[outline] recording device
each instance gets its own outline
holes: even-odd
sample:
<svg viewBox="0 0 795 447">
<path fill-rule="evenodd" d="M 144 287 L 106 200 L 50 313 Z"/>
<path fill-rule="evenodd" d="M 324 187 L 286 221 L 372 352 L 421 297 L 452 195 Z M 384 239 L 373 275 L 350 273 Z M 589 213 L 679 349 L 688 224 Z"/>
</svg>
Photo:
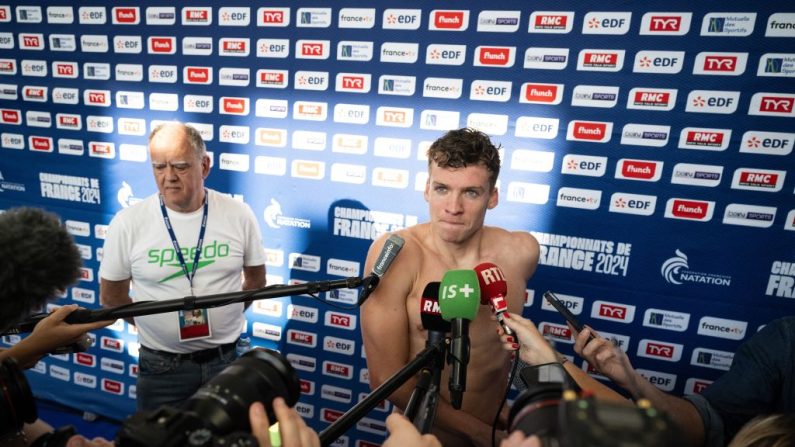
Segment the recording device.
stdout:
<svg viewBox="0 0 795 447">
<path fill-rule="evenodd" d="M 469 359 L 470 344 L 468 334 L 469 322 L 475 319 L 480 303 L 480 290 L 476 273 L 472 270 L 450 270 L 444 274 L 439 291 L 439 299 L 440 311 L 443 319 L 452 323 L 452 333 L 448 361 L 451 366 L 449 385 L 451 404 L 455 409 L 460 409 L 466 385 L 466 371 Z"/>
<path fill-rule="evenodd" d="M 679 445 L 681 442 L 673 424 L 665 414 L 650 407 L 648 401 L 642 400 L 636 405 L 601 400 L 594 398 L 592 394 L 579 393 L 572 389 L 574 382 L 559 362 L 524 368 L 523 377 L 529 387 L 518 396 L 509 412 L 509 431 L 521 430 L 526 436 L 535 435 L 539 437 L 544 447 L 658 447 Z"/>
<path fill-rule="evenodd" d="M 439 303 L 439 291 L 441 283 L 437 281 L 428 283 L 423 291 L 420 301 L 420 313 L 422 325 L 428 332 L 428 343 L 432 343 L 445 337 L 445 334 L 451 332 L 452 328 L 450 322 L 443 319 L 441 313 Z"/>
<path fill-rule="evenodd" d="M 584 327 L 568 309 L 565 305 L 555 294 L 550 291 L 546 291 L 543 296 L 565 319 L 578 333 L 582 331 Z M 592 331 L 589 338 L 589 341 L 595 339 L 595 337 Z"/>
<path fill-rule="evenodd" d="M 276 397 L 282 397 L 290 407 L 299 400 L 300 386 L 297 374 L 290 364 L 276 351 L 256 347 L 244 354 L 203 386 L 185 402 L 176 407 L 164 406 L 152 411 L 137 413 L 126 420 L 116 438 L 116 445 L 122 447 L 230 446 L 258 445 L 251 432 L 248 414 L 250 405 L 257 400 L 264 404 L 269 421 L 277 421 L 270 402 Z"/>
<path fill-rule="evenodd" d="M 507 302 L 506 298 L 507 292 L 507 283 L 504 275 L 500 268 L 494 264 L 489 262 L 479 264 L 474 269 L 477 275 L 481 292 L 481 305 L 490 305 L 492 310 L 496 317 L 505 334 L 510 336 L 515 334 L 504 322 L 504 314 L 507 310 Z"/>
</svg>

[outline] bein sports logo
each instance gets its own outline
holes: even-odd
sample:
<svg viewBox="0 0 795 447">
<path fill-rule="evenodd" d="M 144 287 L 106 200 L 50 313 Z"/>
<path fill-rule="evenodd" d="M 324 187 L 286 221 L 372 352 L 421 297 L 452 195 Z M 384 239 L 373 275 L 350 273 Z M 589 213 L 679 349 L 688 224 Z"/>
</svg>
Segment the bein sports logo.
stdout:
<svg viewBox="0 0 795 447">
<path fill-rule="evenodd" d="M 685 283 L 705 284 L 729 287 L 731 284 L 731 277 L 726 275 L 689 271 L 688 256 L 677 248 L 675 251 L 676 256 L 670 258 L 663 262 L 661 269 L 661 274 L 668 284 L 681 285 Z"/>
</svg>

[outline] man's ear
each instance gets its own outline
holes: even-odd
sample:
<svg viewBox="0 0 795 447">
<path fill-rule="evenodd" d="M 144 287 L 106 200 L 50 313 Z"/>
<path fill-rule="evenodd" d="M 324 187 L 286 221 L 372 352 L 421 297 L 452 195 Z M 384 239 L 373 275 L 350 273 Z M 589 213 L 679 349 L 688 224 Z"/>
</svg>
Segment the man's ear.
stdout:
<svg viewBox="0 0 795 447">
<path fill-rule="evenodd" d="M 201 162 L 202 166 L 202 178 L 205 179 L 208 177 L 210 170 L 210 159 L 208 155 L 204 155 Z"/>
<path fill-rule="evenodd" d="M 493 187 L 491 192 L 490 195 L 487 208 L 491 209 L 495 208 L 498 204 L 499 200 L 499 194 L 497 186 Z"/>
<path fill-rule="evenodd" d="M 426 183 L 424 193 L 424 197 L 427 203 L 429 201 L 430 189 L 430 176 L 426 179 Z"/>
</svg>

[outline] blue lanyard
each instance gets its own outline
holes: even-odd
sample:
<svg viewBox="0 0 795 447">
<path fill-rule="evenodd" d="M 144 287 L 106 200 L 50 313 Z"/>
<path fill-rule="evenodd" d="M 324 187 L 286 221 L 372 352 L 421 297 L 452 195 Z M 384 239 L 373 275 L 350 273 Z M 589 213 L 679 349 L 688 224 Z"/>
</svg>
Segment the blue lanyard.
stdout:
<svg viewBox="0 0 795 447">
<path fill-rule="evenodd" d="M 188 281 L 191 289 L 191 295 L 193 295 L 193 279 L 197 270 L 202 249 L 206 227 L 208 214 L 208 208 L 209 196 L 205 188 L 205 198 L 203 208 L 203 213 L 199 235 L 191 271 L 189 272 L 178 242 L 165 207 L 162 195 L 159 195 L 160 207 L 163 218 L 177 256 L 184 274 Z"/>
</svg>

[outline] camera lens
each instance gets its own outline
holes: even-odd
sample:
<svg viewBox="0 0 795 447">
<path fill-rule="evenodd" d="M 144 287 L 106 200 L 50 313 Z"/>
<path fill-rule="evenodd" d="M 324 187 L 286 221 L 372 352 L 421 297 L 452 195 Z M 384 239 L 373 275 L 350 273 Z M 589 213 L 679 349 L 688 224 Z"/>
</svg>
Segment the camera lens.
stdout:
<svg viewBox="0 0 795 447">
<path fill-rule="evenodd" d="M 522 392 L 514 402 L 509 413 L 509 433 L 520 429 L 526 436 L 535 435 L 542 439 L 553 439 L 558 437 L 558 408 L 561 402 L 562 388 L 560 384 L 547 383 L 537 385 Z"/>
<path fill-rule="evenodd" d="M 0 365 L 0 436 L 19 431 L 25 423 L 33 423 L 37 418 L 37 411 L 31 389 L 16 362 L 13 358 L 5 358 Z"/>
<path fill-rule="evenodd" d="M 250 431 L 248 413 L 250 405 L 258 400 L 264 404 L 270 422 L 276 422 L 271 403 L 275 397 L 283 397 L 289 406 L 294 406 L 300 395 L 300 384 L 297 374 L 291 365 L 276 351 L 257 348 L 247 352 L 203 386 L 190 398 L 180 406 L 180 410 L 196 414 L 214 434 L 223 434 L 235 431 Z"/>
</svg>

